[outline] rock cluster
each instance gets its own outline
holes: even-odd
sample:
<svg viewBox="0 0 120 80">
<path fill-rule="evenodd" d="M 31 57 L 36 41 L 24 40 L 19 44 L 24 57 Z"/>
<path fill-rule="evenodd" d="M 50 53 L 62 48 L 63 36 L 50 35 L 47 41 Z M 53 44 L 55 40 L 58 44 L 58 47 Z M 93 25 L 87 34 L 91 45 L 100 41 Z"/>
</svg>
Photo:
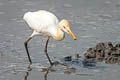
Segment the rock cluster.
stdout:
<svg viewBox="0 0 120 80">
<path fill-rule="evenodd" d="M 89 48 L 85 54 L 84 53 L 85 60 L 90 61 L 105 61 L 105 63 L 112 63 L 110 64 L 115 63 L 120 63 L 120 43 L 117 43 L 114 47 L 112 43 L 113 42 L 107 41 L 109 42 L 101 43 L 97 43 L 95 47 Z"/>
</svg>

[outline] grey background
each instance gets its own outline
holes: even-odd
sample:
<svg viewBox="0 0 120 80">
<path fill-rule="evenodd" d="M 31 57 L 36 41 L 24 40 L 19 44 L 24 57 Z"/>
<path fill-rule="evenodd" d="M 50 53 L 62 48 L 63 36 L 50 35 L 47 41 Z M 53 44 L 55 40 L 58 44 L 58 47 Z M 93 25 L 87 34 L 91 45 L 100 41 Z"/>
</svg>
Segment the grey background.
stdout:
<svg viewBox="0 0 120 80">
<path fill-rule="evenodd" d="M 56 41 L 51 38 L 50 41 L 49 45 L 48 52 L 50 56 L 53 61 L 58 60 L 63 57 L 65 56 L 72 55 L 72 56 L 77 53 L 81 55 L 82 56 L 89 47 L 95 46 L 96 43 L 101 42 L 105 42 L 109 40 L 113 42 L 114 44 L 119 42 L 120 40 L 120 35 L 119 37 L 120 31 L 120 0 L 0 0 L 0 80 L 23 80 L 27 69 L 28 63 L 26 52 L 24 48 L 24 42 L 32 32 L 32 30 L 28 28 L 27 24 L 22 19 L 25 12 L 30 11 L 35 11 L 40 9 L 47 10 L 54 13 L 59 19 L 66 18 L 70 22 L 72 31 L 76 35 L 77 39 L 75 42 L 68 34 L 66 34 L 66 38 L 62 41 Z M 64 73 L 64 69 L 60 67 L 61 68 L 57 68 L 58 71 L 50 73 L 48 76 L 48 80 L 119 80 L 120 76 L 119 77 L 120 71 L 120 66 L 117 64 L 104 64 L 104 62 L 102 63 L 98 63 L 96 68 L 92 69 L 84 68 L 81 66 L 77 66 L 77 72 L 69 75 L 65 75 Z M 40 36 L 36 36 L 35 38 L 30 41 L 29 48 L 33 63 L 32 66 L 33 69 L 29 74 L 28 80 L 44 80 L 44 73 L 43 73 L 39 71 L 40 67 L 48 66 L 49 64 L 44 53 L 44 48 L 45 42 L 47 38 Z M 86 75 L 76 75 L 78 74 L 88 74 Z"/>
</svg>

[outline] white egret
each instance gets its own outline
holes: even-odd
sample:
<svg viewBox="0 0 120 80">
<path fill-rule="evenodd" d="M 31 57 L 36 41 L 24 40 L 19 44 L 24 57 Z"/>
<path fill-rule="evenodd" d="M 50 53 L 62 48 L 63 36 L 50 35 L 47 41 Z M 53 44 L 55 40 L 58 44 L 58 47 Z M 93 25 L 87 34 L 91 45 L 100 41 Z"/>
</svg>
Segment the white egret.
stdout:
<svg viewBox="0 0 120 80">
<path fill-rule="evenodd" d="M 24 43 L 25 47 L 28 57 L 30 63 L 32 63 L 28 49 L 27 45 L 28 43 L 32 38 L 33 37 L 37 35 L 46 36 L 48 37 L 47 42 L 46 40 L 45 50 L 44 50 L 47 57 L 49 61 L 50 65 L 51 65 L 53 64 L 50 59 L 47 52 L 48 43 L 50 38 L 51 37 L 56 40 L 63 40 L 65 36 L 64 33 L 65 32 L 66 32 L 71 35 L 74 39 L 75 41 L 76 39 L 76 38 L 74 34 L 72 32 L 70 28 L 70 26 L 69 22 L 65 19 L 63 19 L 59 22 L 57 17 L 52 13 L 44 10 L 38 10 L 40 11 L 33 12 L 29 12 L 25 13 L 23 18 L 29 26 L 32 30 L 33 28 L 33 33 L 29 37 Z"/>
</svg>

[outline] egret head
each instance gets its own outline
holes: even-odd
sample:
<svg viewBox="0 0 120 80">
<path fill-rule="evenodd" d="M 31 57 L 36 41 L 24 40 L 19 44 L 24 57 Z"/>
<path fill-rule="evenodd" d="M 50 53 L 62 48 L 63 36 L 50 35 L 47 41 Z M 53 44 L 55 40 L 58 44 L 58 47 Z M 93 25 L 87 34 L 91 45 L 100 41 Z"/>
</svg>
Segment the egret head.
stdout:
<svg viewBox="0 0 120 80">
<path fill-rule="evenodd" d="M 63 30 L 64 31 L 73 37 L 74 40 L 76 40 L 76 38 L 74 34 L 72 32 L 70 28 L 70 24 L 69 23 L 66 19 L 62 19 L 59 23 L 59 25 L 62 31 Z"/>
</svg>

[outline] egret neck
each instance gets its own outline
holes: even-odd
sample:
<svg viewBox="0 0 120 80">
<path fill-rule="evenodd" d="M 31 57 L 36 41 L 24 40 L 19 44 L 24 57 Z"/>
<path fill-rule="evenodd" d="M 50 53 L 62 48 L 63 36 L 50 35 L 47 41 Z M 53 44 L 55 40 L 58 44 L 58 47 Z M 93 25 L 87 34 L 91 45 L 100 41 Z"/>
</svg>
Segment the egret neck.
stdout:
<svg viewBox="0 0 120 80">
<path fill-rule="evenodd" d="M 56 35 L 55 33 L 52 37 L 56 40 L 63 40 L 65 36 L 65 35 L 62 29 L 61 30 L 61 26 L 58 25 L 56 29 L 57 29 Z"/>
</svg>

